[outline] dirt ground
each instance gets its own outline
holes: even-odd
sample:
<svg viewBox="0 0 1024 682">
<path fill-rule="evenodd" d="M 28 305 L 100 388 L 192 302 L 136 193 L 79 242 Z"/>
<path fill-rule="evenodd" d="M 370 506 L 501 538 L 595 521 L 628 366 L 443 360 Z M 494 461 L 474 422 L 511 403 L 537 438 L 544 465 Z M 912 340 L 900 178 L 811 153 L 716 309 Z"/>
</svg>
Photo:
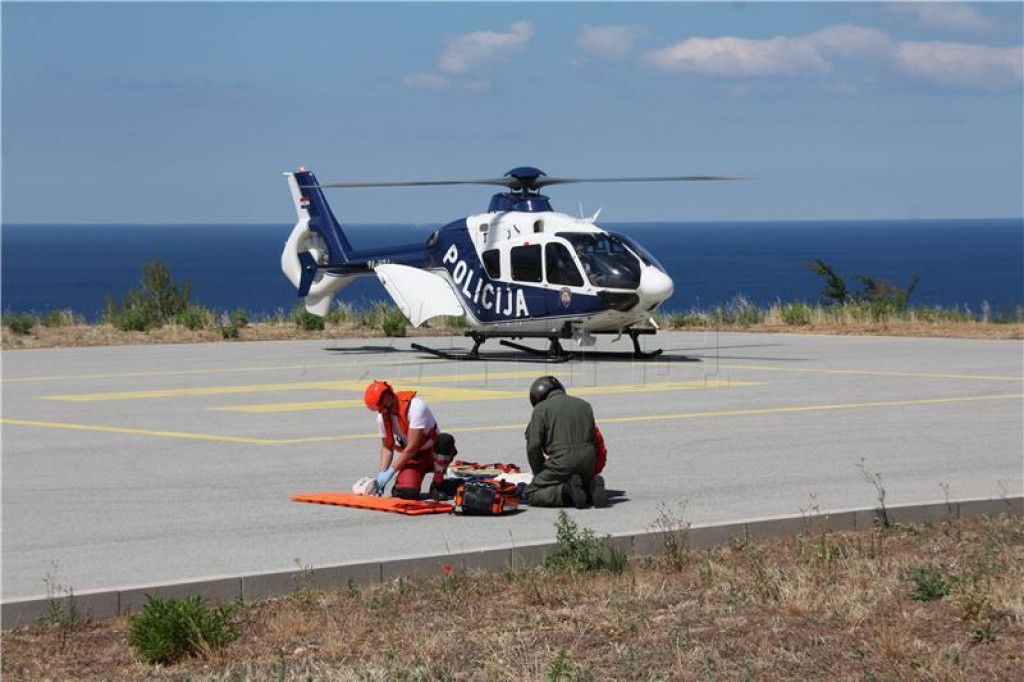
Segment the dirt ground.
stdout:
<svg viewBox="0 0 1024 682">
<path fill-rule="evenodd" d="M 66 619 L 3 633 L 3 680 L 119 679 L 124 680 L 688 680 L 692 679 L 829 680 L 1019 680 L 1024 664 L 1024 520 L 1014 516 L 849 532 L 808 531 L 794 538 L 755 544 L 739 540 L 717 549 L 696 551 L 667 542 L 660 556 L 630 559 L 615 570 L 568 572 L 547 568 L 518 569 L 499 574 L 443 572 L 435 578 L 322 590 L 298 583 L 292 596 L 236 606 L 240 637 L 222 649 L 162 666 L 146 664 L 128 644 L 129 619 L 68 623 Z"/>
</svg>

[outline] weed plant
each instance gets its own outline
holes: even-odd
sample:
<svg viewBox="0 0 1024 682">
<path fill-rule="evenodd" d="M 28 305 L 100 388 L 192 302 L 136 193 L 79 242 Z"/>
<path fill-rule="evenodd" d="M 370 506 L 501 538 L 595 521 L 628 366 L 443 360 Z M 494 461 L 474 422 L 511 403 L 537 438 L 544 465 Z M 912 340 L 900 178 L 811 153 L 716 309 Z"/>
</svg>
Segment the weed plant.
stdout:
<svg viewBox="0 0 1024 682">
<path fill-rule="evenodd" d="M 132 617 L 128 624 L 128 644 L 148 663 L 168 664 L 189 656 L 209 656 L 212 652 L 236 639 L 241 634 L 235 622 L 235 610 L 229 606 L 209 607 L 201 597 L 193 596 L 182 600 L 170 599 L 165 601 L 151 596 L 140 614 Z"/>
<path fill-rule="evenodd" d="M 55 561 L 52 572 L 47 573 L 43 579 L 46 590 L 46 611 L 41 620 L 42 624 L 49 626 L 56 627 L 60 633 L 60 649 L 64 649 L 73 633 L 78 630 L 87 622 L 80 608 L 72 588 L 64 586 L 58 583 L 57 578 L 58 565 Z"/>
<path fill-rule="evenodd" d="M 308 331 L 323 331 L 325 328 L 325 319 L 309 312 L 304 305 L 300 304 L 294 307 L 291 314 L 291 318 L 296 327 L 301 330 Z"/>
<path fill-rule="evenodd" d="M 585 527 L 581 529 L 563 508 L 559 512 L 555 522 L 556 538 L 556 551 L 544 559 L 544 567 L 550 571 L 578 574 L 599 571 L 607 571 L 617 574 L 622 573 L 627 566 L 627 560 L 623 553 L 606 546 L 610 536 L 597 537 L 592 529 Z"/>
<path fill-rule="evenodd" d="M 943 566 L 917 566 L 911 569 L 910 575 L 915 587 L 909 595 L 911 599 L 918 601 L 931 601 L 941 599 L 952 592 L 957 582 L 956 578 L 949 574 L 947 567 Z"/>
</svg>

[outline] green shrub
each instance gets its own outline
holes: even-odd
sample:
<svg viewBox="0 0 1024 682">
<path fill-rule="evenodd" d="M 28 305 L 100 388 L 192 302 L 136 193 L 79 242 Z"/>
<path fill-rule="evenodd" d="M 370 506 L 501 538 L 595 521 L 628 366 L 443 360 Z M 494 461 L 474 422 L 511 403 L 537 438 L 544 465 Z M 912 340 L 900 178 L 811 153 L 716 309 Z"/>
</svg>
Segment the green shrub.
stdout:
<svg viewBox="0 0 1024 682">
<path fill-rule="evenodd" d="M 55 328 L 74 325 L 81 322 L 81 317 L 76 315 L 71 309 L 55 309 L 46 313 L 40 318 L 40 322 L 44 327 Z"/>
<path fill-rule="evenodd" d="M 17 313 L 9 312 L 4 314 L 3 318 L 3 322 L 14 335 L 27 335 L 32 331 L 36 324 L 36 320 L 35 316 L 29 313 Z"/>
<path fill-rule="evenodd" d="M 174 282 L 169 269 L 158 259 L 154 259 L 142 267 L 141 272 L 140 285 L 123 294 L 120 305 L 112 297 L 108 297 L 104 319 L 120 330 L 127 331 L 144 331 L 161 326 L 189 309 L 189 299 L 191 291 L 191 285 L 187 280 L 181 288 Z"/>
<path fill-rule="evenodd" d="M 239 338 L 240 333 L 238 324 L 234 321 L 218 324 L 218 329 L 223 339 L 235 339 Z"/>
<path fill-rule="evenodd" d="M 204 306 L 198 305 L 190 305 L 175 315 L 174 320 L 176 324 L 183 326 L 190 330 L 201 330 L 210 326 L 212 322 L 212 315 Z"/>
<path fill-rule="evenodd" d="M 708 320 L 706 315 L 696 310 L 692 310 L 688 313 L 672 313 L 669 317 L 669 325 L 674 328 L 703 327 L 708 325 Z"/>
<path fill-rule="evenodd" d="M 113 299 L 108 299 L 107 307 L 102 318 L 121 331 L 146 331 L 161 326 L 162 322 L 153 309 L 142 305 L 129 305 L 119 308 Z"/>
<path fill-rule="evenodd" d="M 248 326 L 249 322 L 247 312 L 244 308 L 238 308 L 231 314 L 231 324 L 237 328 L 242 328 Z"/>
<path fill-rule="evenodd" d="M 193 596 L 182 600 L 170 599 L 166 601 L 150 596 L 141 613 L 130 618 L 128 626 L 128 643 L 148 663 L 171 663 L 187 656 L 206 655 L 236 639 L 240 633 L 235 621 L 235 609 L 229 606 L 209 607 L 201 597 Z"/>
<path fill-rule="evenodd" d="M 613 550 L 607 551 L 606 544 L 609 536 L 597 537 L 591 528 L 580 529 L 564 509 L 559 511 L 555 524 L 556 534 L 556 551 L 544 559 L 544 567 L 552 571 L 575 573 L 582 573 L 606 570 L 615 573 L 620 573 L 626 569 L 627 561 L 624 554 Z"/>
<path fill-rule="evenodd" d="M 297 327 L 302 330 L 309 331 L 321 331 L 325 329 L 325 319 L 310 312 L 301 304 L 293 309 L 291 317 Z"/>
<path fill-rule="evenodd" d="M 352 322 L 356 320 L 357 316 L 351 305 L 340 301 L 335 308 L 329 311 L 325 319 L 326 322 L 333 325 L 339 325 L 346 322 Z"/>
<path fill-rule="evenodd" d="M 740 294 L 735 297 L 727 306 L 728 315 L 731 320 L 745 327 L 751 326 L 763 322 L 765 314 L 760 308 Z"/>
<path fill-rule="evenodd" d="M 789 326 L 801 326 L 811 324 L 811 310 L 809 306 L 801 302 L 793 302 L 782 304 L 780 311 L 783 322 Z"/>
<path fill-rule="evenodd" d="M 389 308 L 383 315 L 381 321 L 381 328 L 385 335 L 389 337 L 404 337 L 407 333 L 407 320 L 403 313 L 396 308 Z"/>
</svg>

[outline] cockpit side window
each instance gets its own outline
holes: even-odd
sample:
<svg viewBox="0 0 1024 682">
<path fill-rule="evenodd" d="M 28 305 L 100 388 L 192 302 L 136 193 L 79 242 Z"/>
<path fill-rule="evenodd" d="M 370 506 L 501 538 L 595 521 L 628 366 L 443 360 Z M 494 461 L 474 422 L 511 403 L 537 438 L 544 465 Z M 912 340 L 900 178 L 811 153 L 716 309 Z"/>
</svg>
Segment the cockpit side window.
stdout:
<svg viewBox="0 0 1024 682">
<path fill-rule="evenodd" d="M 500 260 L 500 250 L 496 249 L 486 251 L 482 253 L 482 259 L 488 276 L 494 279 L 499 279 L 501 275 Z"/>
<path fill-rule="evenodd" d="M 542 282 L 541 245 L 526 245 L 510 248 L 512 277 L 515 281 L 526 282 Z"/>
<path fill-rule="evenodd" d="M 547 283 L 579 287 L 583 286 L 583 279 L 575 262 L 569 250 L 563 243 L 551 242 L 545 245 L 545 261 L 547 272 Z"/>
<path fill-rule="evenodd" d="M 602 233 L 576 232 L 559 232 L 557 236 L 567 240 L 573 247 L 583 266 L 586 276 L 594 286 L 613 288 L 636 289 L 639 285 L 642 265 L 638 258 L 623 242 L 613 235 Z"/>
</svg>

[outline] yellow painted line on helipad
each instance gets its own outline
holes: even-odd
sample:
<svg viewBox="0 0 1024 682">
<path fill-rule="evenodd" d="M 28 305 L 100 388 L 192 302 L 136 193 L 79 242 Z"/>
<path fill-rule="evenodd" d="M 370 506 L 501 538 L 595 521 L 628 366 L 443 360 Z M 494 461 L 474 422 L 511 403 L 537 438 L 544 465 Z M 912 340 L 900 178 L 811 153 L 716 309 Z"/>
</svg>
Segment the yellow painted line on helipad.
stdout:
<svg viewBox="0 0 1024 682">
<path fill-rule="evenodd" d="M 47 400 L 78 402 L 94 402 L 117 401 L 157 398 L 226 395 L 269 392 L 321 390 L 341 391 L 364 391 L 367 382 L 360 380 L 358 381 L 334 381 L 300 382 L 205 387 L 140 391 L 89 393 L 43 396 Z"/>
<path fill-rule="evenodd" d="M 75 402 L 99 402 L 182 397 L 204 396 L 308 390 L 348 391 L 363 392 L 368 382 L 365 378 L 355 380 L 336 380 L 214 386 L 187 388 L 87 393 L 42 396 L 42 399 Z M 498 380 L 516 378 L 534 378 L 537 372 L 495 372 L 490 373 L 456 374 L 402 378 L 392 380 L 393 384 L 416 390 L 418 385 L 423 386 L 433 383 L 446 383 L 462 381 Z"/>
<path fill-rule="evenodd" d="M 122 427 L 56 422 L 10 419 L 2 419 L 0 423 L 8 425 L 33 426 L 38 427 L 123 434 L 210 441 L 266 445 L 271 444 L 283 444 L 290 441 L 195 433 L 170 431 L 150 430 Z"/>
<path fill-rule="evenodd" d="M 218 368 L 183 370 L 172 370 L 65 375 L 49 375 L 1 379 L 0 383 L 18 383 L 130 378 L 142 378 L 197 375 L 230 374 L 235 373 L 306 370 L 327 368 L 342 369 L 361 369 L 359 360 L 352 359 L 346 362 L 322 363 L 315 364 L 305 363 L 298 364 L 229 368 Z M 398 360 L 390 362 L 374 362 L 372 367 L 402 366 L 431 363 L 438 364 L 441 359 L 429 358 L 421 358 L 416 360 Z"/>
<path fill-rule="evenodd" d="M 706 412 L 697 412 L 600 418 L 600 424 L 673 420 L 825 411 L 948 404 L 989 401 L 1014 400 L 1024 398 L 1024 394 L 1016 393 L 905 400 L 800 406 Z M 10 419 L 2 419 L 1 424 L 126 434 L 159 437 L 263 445 L 284 445 L 369 439 L 379 439 L 379 434 L 375 432 L 329 436 L 319 436 L 271 439 L 140 429 L 94 425 Z M 479 426 L 454 426 L 445 428 L 455 433 L 482 432 L 525 429 L 525 422 Z"/>
<path fill-rule="evenodd" d="M 721 365 L 719 369 L 739 369 L 759 371 L 772 371 L 802 373 L 812 373 L 848 375 L 883 376 L 906 378 L 926 378 L 972 380 L 1013 381 L 1019 382 L 1024 381 L 1024 377 L 1018 376 L 961 374 L 949 373 L 907 372 L 876 370 L 865 370 L 813 368 L 798 368 L 758 365 Z M 705 358 L 709 360 L 714 358 Z"/>
<path fill-rule="evenodd" d="M 583 387 L 574 387 L 571 391 L 573 395 L 595 395 L 620 394 L 751 386 L 760 384 L 756 382 L 718 381 L 703 381 L 672 382 L 645 384 L 629 384 Z M 472 389 L 406 384 L 431 403 L 497 400 L 523 400 L 524 390 Z M 258 414 L 356 408 L 364 408 L 364 401 L 360 399 L 323 400 L 238 406 L 228 406 L 207 408 L 212 410 Z"/>
</svg>

